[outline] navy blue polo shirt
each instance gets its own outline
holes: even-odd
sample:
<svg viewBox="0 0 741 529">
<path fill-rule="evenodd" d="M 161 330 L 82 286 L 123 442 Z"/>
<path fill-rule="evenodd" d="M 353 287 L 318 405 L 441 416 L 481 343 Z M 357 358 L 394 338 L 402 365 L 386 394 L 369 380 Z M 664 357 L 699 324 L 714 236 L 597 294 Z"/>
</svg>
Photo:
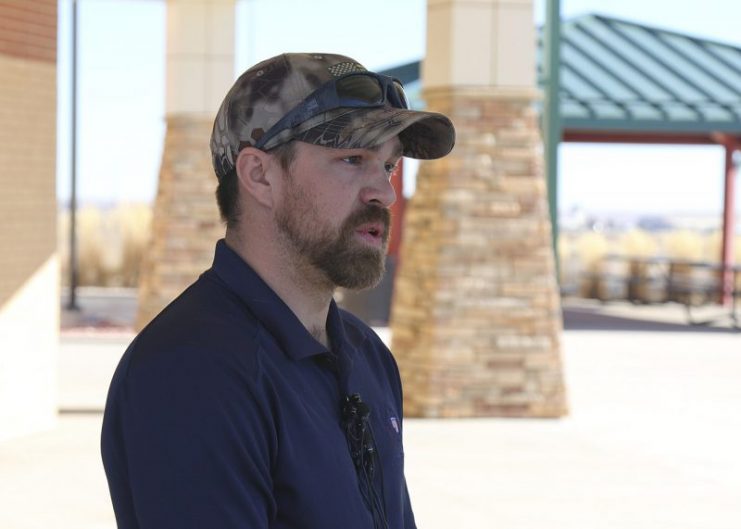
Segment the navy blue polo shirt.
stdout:
<svg viewBox="0 0 741 529">
<path fill-rule="evenodd" d="M 151 322 L 132 342 L 117 368 L 108 395 L 102 431 L 102 455 L 119 529 L 169 529 L 373 529 L 372 515 L 363 500 L 341 422 L 341 401 L 346 394 L 358 393 L 371 408 L 370 418 L 381 467 L 376 473 L 377 489 L 384 496 L 389 529 L 415 529 L 403 472 L 401 383 L 394 358 L 375 333 L 358 319 L 331 303 L 326 326 L 334 356 L 313 338 L 289 308 L 223 240 L 217 243 L 213 266 Z"/>
</svg>

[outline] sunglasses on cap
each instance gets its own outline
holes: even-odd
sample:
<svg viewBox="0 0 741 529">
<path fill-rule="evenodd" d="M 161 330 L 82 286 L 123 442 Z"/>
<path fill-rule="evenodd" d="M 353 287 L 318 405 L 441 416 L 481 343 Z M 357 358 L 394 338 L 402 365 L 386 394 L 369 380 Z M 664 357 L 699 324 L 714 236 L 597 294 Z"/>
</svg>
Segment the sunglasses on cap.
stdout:
<svg viewBox="0 0 741 529">
<path fill-rule="evenodd" d="M 321 86 L 285 115 L 266 132 L 260 138 L 254 146 L 260 150 L 274 137 L 282 131 L 293 128 L 313 117 L 322 113 L 339 108 L 369 108 L 380 107 L 388 104 L 395 108 L 408 109 L 409 107 L 401 82 L 394 78 L 371 72 L 354 72 L 334 79 Z"/>
</svg>

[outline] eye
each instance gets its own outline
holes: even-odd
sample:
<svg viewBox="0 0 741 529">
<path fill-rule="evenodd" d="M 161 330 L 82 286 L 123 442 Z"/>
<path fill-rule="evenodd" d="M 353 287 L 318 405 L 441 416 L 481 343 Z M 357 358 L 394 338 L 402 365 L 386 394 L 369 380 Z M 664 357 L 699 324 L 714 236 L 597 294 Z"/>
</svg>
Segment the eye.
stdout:
<svg viewBox="0 0 741 529">
<path fill-rule="evenodd" d="M 352 155 L 344 158 L 342 158 L 342 161 L 351 165 L 359 165 L 361 164 L 363 160 L 362 156 L 358 155 Z"/>
<path fill-rule="evenodd" d="M 385 166 L 386 173 L 390 176 L 396 169 L 398 165 L 398 162 L 394 163 L 386 163 Z"/>
</svg>

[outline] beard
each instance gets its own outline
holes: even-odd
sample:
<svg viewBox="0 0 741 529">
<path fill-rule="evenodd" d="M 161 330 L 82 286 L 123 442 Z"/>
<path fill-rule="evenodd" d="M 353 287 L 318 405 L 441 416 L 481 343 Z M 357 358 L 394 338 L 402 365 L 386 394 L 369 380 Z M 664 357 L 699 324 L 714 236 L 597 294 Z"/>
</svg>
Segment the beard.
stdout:
<svg viewBox="0 0 741 529">
<path fill-rule="evenodd" d="M 390 230 L 390 212 L 388 208 L 377 206 L 367 206 L 349 215 L 337 229 L 322 220 L 316 207 L 300 189 L 293 189 L 276 213 L 276 222 L 279 229 L 283 234 L 300 260 L 321 272 L 332 286 L 356 290 L 370 288 L 378 284 L 385 270 L 385 258 Z M 382 244 L 380 248 L 368 246 L 356 240 L 356 231 L 359 226 L 371 222 L 379 222 L 383 224 Z"/>
</svg>

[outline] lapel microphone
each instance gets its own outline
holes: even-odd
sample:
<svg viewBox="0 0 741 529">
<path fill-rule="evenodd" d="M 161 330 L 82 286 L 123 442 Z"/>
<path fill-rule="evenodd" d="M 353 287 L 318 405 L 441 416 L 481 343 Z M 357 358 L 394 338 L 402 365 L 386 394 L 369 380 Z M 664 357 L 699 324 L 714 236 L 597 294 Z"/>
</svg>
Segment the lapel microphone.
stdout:
<svg viewBox="0 0 741 529">
<path fill-rule="evenodd" d="M 346 437 L 351 457 L 357 473 L 360 491 L 364 501 L 372 515 L 374 523 L 374 529 L 388 529 L 383 490 L 383 481 L 382 470 L 377 451 L 370 421 L 371 410 L 358 393 L 354 393 L 345 397 L 342 404 L 342 424 Z M 380 470 L 381 495 L 376 489 L 374 477 L 376 469 Z"/>
</svg>

